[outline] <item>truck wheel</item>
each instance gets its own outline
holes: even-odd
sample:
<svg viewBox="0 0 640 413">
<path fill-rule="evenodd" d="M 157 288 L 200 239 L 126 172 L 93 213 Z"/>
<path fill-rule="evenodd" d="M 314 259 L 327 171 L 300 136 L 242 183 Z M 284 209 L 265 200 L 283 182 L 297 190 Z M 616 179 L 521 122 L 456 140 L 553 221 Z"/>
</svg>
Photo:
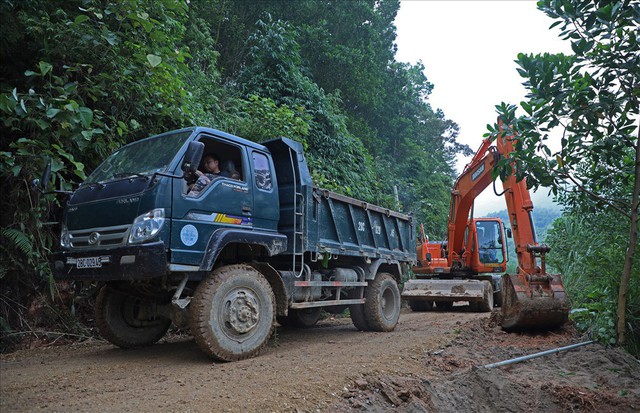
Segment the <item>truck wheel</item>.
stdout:
<svg viewBox="0 0 640 413">
<path fill-rule="evenodd" d="M 292 325 L 299 328 L 308 328 L 312 327 L 320 320 L 322 308 L 318 307 L 311 307 L 313 308 L 297 309 L 290 309 L 288 317 Z"/>
<path fill-rule="evenodd" d="M 412 300 L 408 302 L 408 304 L 412 311 L 417 312 L 423 312 L 427 311 L 432 310 L 433 306 L 433 301 L 413 300 Z"/>
<path fill-rule="evenodd" d="M 490 281 L 483 281 L 485 287 L 484 289 L 483 300 L 480 302 L 478 302 L 478 310 L 481 312 L 488 312 L 492 311 L 494 305 L 493 290 L 492 285 Z"/>
<path fill-rule="evenodd" d="M 372 331 L 388 332 L 394 329 L 399 319 L 400 314 L 401 300 L 400 293 L 396 281 L 391 274 L 382 272 L 377 274 L 374 280 L 365 289 L 365 294 L 364 313 L 367 324 Z"/>
<path fill-rule="evenodd" d="M 273 331 L 275 318 L 274 305 L 275 298 L 270 285 L 263 275 L 248 265 L 231 265 L 216 269 L 198 285 L 191 303 L 190 324 L 191 332 L 201 350 L 215 359 L 223 361 L 232 361 L 244 359 L 257 355 L 267 343 Z"/>
<path fill-rule="evenodd" d="M 371 329 L 367 323 L 364 311 L 364 304 L 355 304 L 349 306 L 350 317 L 354 326 L 361 331 L 370 331 Z"/>
<path fill-rule="evenodd" d="M 171 324 L 169 319 L 158 317 L 155 303 L 149 300 L 113 290 L 108 286 L 103 286 L 98 294 L 95 305 L 96 324 L 101 336 L 110 342 L 122 348 L 130 348 L 141 347 L 153 344 L 164 336 Z"/>
</svg>

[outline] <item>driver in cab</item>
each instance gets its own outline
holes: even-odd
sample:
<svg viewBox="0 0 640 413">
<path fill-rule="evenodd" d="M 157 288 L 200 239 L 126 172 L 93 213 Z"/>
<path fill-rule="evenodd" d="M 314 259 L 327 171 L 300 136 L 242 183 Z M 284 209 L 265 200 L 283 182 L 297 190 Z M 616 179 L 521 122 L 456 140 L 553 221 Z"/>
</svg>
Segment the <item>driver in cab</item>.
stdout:
<svg viewBox="0 0 640 413">
<path fill-rule="evenodd" d="M 229 174 L 225 171 L 221 171 L 219 157 L 214 153 L 208 153 L 203 160 L 203 167 L 205 172 L 198 170 L 196 172 L 197 179 L 186 196 L 196 196 L 217 177 L 229 177 Z"/>
</svg>

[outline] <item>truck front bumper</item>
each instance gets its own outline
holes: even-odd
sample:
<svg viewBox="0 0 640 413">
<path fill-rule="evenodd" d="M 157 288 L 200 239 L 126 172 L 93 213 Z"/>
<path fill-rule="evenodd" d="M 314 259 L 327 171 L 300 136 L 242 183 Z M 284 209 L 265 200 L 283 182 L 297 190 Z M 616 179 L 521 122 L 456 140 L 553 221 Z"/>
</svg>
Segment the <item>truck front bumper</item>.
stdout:
<svg viewBox="0 0 640 413">
<path fill-rule="evenodd" d="M 100 281 L 145 279 L 164 276 L 167 271 L 167 257 L 163 241 L 153 243 L 123 247 L 106 250 L 74 251 L 61 251 L 54 254 L 52 266 L 55 280 L 93 280 Z"/>
</svg>

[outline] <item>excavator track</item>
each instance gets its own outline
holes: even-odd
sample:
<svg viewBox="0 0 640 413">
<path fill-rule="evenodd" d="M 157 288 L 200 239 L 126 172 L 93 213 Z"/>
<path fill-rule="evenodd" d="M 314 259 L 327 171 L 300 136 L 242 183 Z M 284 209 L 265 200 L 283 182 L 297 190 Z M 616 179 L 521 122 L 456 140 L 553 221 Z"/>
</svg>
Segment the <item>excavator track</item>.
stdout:
<svg viewBox="0 0 640 413">
<path fill-rule="evenodd" d="M 504 274 L 502 281 L 503 291 L 502 320 L 502 328 L 507 331 L 536 330 L 549 330 L 559 327 L 567 321 L 570 307 L 560 275 L 546 275 L 537 277 L 521 274 Z"/>
</svg>

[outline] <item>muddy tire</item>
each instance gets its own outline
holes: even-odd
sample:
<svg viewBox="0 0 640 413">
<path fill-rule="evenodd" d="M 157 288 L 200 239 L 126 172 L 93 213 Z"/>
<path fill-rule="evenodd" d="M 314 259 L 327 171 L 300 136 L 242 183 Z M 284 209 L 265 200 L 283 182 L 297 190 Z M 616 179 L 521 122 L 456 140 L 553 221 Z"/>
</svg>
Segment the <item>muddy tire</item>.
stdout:
<svg viewBox="0 0 640 413">
<path fill-rule="evenodd" d="M 413 300 L 409 301 L 408 302 L 409 306 L 412 311 L 417 312 L 423 312 L 432 310 L 433 306 L 433 301 Z"/>
<path fill-rule="evenodd" d="M 484 285 L 484 293 L 482 297 L 482 301 L 476 302 L 472 307 L 473 311 L 483 313 L 487 313 L 493 310 L 493 287 L 490 281 L 483 281 Z"/>
<path fill-rule="evenodd" d="M 312 327 L 317 324 L 320 319 L 322 310 L 320 307 L 311 307 L 313 308 L 299 309 L 290 309 L 288 317 L 290 321 L 291 325 L 300 328 L 308 328 Z"/>
<path fill-rule="evenodd" d="M 365 289 L 365 294 L 364 313 L 366 322 L 370 329 L 374 331 L 385 332 L 392 331 L 395 327 L 399 319 L 400 314 L 401 302 L 400 292 L 396 281 L 391 274 L 382 272 L 377 274 L 375 278 Z"/>
<path fill-rule="evenodd" d="M 364 312 L 364 305 L 362 304 L 360 305 L 349 305 L 349 311 L 350 317 L 354 326 L 361 331 L 370 331 L 371 329 L 368 324 Z"/>
<path fill-rule="evenodd" d="M 157 316 L 156 304 L 147 299 L 137 297 L 111 289 L 109 286 L 103 286 L 96 299 L 95 308 L 96 325 L 101 336 L 117 346 L 124 348 L 131 348 L 147 346 L 153 344 L 162 338 L 166 333 L 171 324 L 170 319 L 162 318 Z"/>
<path fill-rule="evenodd" d="M 190 306 L 190 328 L 197 344 L 203 352 L 220 361 L 234 361 L 249 358 L 258 354 L 266 345 L 273 331 L 275 318 L 274 306 L 275 298 L 270 285 L 263 275 L 248 265 L 231 265 L 216 269 L 204 280 L 197 287 Z"/>
</svg>

